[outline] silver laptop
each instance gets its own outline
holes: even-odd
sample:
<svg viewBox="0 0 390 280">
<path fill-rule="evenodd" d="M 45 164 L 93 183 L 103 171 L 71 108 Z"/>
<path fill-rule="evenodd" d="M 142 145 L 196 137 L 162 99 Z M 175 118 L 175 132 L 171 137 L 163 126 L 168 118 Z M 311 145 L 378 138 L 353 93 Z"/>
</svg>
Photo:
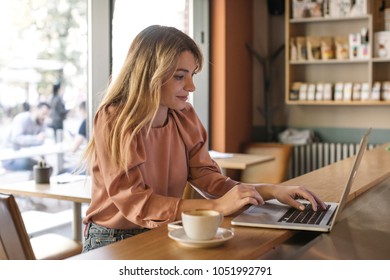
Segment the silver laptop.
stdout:
<svg viewBox="0 0 390 280">
<path fill-rule="evenodd" d="M 332 230 L 333 226 L 337 221 L 346 203 L 349 194 L 364 152 L 367 148 L 368 137 L 371 131 L 370 127 L 361 140 L 359 150 L 355 157 L 354 162 L 339 203 L 329 202 L 325 202 L 328 206 L 327 210 L 321 210 L 315 211 L 311 210 L 311 205 L 308 201 L 302 200 L 302 203 L 307 204 L 305 209 L 303 212 L 292 207 L 281 203 L 276 200 L 270 200 L 261 206 L 251 206 L 231 221 L 232 226 L 233 225 L 268 228 L 289 229 L 315 231 L 328 232 Z"/>
</svg>

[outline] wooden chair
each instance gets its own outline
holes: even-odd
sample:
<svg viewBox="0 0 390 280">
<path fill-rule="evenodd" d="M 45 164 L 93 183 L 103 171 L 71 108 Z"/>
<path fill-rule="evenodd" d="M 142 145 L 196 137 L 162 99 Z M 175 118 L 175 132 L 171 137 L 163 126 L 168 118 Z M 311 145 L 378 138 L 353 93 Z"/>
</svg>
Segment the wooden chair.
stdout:
<svg viewBox="0 0 390 280">
<path fill-rule="evenodd" d="M 248 167 L 242 171 L 241 176 L 241 181 L 247 183 L 270 183 L 277 184 L 287 180 L 289 168 L 290 161 L 292 153 L 293 146 L 289 144 L 273 143 L 250 143 L 245 146 L 244 152 L 248 154 L 271 155 L 275 157 L 275 160 L 270 161 L 253 165 Z"/>
<path fill-rule="evenodd" d="M 60 235 L 56 234 L 44 234 L 30 239 L 28 235 L 18 206 L 13 195 L 5 194 L 0 194 L 0 259 L 9 260 L 21 260 L 50 259 L 55 260 L 64 259 L 81 253 L 82 247 L 80 243 Z"/>
</svg>

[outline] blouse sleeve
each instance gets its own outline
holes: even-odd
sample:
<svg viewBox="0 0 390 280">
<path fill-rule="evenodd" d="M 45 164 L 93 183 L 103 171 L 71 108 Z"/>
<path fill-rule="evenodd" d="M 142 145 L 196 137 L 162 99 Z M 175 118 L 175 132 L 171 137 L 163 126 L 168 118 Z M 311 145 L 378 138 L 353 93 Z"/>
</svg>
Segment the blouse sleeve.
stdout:
<svg viewBox="0 0 390 280">
<path fill-rule="evenodd" d="M 209 194 L 216 196 L 222 196 L 240 182 L 238 182 L 221 174 L 221 170 L 215 161 L 211 157 L 208 151 L 207 140 L 207 133 L 204 127 L 191 104 L 188 103 L 187 107 L 183 110 L 175 114 L 177 125 L 187 149 L 189 165 L 189 179 L 190 183 Z"/>
<path fill-rule="evenodd" d="M 95 168 L 100 172 L 94 171 L 95 181 L 102 187 L 97 191 L 105 192 L 107 196 L 107 200 L 114 204 L 120 213 L 118 213 L 134 224 L 136 224 L 142 227 L 153 228 L 165 223 L 174 221 L 180 198 L 169 197 L 155 194 L 150 186 L 145 185 L 140 171 L 139 166 L 145 162 L 145 148 L 142 142 L 142 133 L 132 142 L 129 148 L 129 154 L 128 177 L 124 170 L 120 170 L 111 164 L 109 153 L 106 143 L 104 141 L 106 133 L 111 133 L 110 124 L 108 117 L 108 113 L 102 110 L 96 115 L 94 123 L 95 143 L 97 156 Z M 96 196 L 101 197 L 101 195 Z"/>
</svg>

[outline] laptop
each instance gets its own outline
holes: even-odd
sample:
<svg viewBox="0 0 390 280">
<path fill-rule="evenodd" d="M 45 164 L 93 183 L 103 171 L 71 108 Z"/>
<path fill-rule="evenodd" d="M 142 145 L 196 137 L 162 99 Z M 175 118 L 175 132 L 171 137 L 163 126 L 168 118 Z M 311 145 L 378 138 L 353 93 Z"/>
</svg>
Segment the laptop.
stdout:
<svg viewBox="0 0 390 280">
<path fill-rule="evenodd" d="M 328 206 L 326 210 L 319 210 L 315 211 L 311 210 L 311 204 L 305 200 L 299 200 L 306 205 L 306 209 L 303 211 L 298 210 L 288 205 L 282 204 L 275 199 L 266 201 L 265 205 L 259 206 L 253 205 L 233 219 L 231 222 L 232 225 L 267 228 L 303 230 L 325 232 L 330 232 L 337 221 L 346 203 L 352 185 L 356 176 L 358 168 L 364 153 L 367 148 L 368 137 L 371 131 L 370 127 L 361 139 L 359 149 L 355 157 L 354 162 L 346 183 L 339 203 L 331 202 L 324 202 Z"/>
</svg>

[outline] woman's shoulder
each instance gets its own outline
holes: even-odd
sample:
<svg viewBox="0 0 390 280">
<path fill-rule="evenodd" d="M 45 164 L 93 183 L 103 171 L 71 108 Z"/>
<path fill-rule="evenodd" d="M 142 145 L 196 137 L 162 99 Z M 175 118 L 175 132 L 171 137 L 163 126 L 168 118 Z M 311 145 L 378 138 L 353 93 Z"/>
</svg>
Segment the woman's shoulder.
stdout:
<svg viewBox="0 0 390 280">
<path fill-rule="evenodd" d="M 194 108 L 191 103 L 186 103 L 186 106 L 181 110 L 174 110 L 174 115 L 175 115 L 181 119 L 188 120 L 193 120 L 198 119 L 198 117 Z"/>
</svg>

